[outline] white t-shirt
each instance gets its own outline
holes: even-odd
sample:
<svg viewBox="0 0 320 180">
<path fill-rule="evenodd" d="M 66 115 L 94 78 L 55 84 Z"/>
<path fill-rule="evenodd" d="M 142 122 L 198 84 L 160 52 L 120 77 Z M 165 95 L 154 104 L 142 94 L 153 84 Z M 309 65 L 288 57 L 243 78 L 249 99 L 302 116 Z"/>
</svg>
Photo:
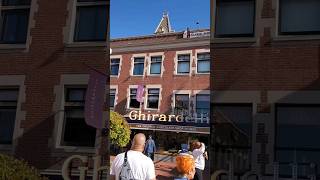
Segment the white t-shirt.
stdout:
<svg viewBox="0 0 320 180">
<path fill-rule="evenodd" d="M 135 179 L 144 180 L 156 179 L 155 178 L 155 169 L 153 161 L 142 153 L 137 151 L 130 150 L 127 152 L 127 156 L 128 162 L 131 168 L 133 175 Z M 112 163 L 111 167 L 110 172 L 111 175 L 115 175 L 116 179 L 117 180 L 119 179 L 119 175 L 124 161 L 124 157 L 125 153 L 120 153 L 122 154 L 118 154 Z"/>
<path fill-rule="evenodd" d="M 201 147 L 198 149 L 194 149 L 192 153 L 194 157 L 195 161 L 195 167 L 201 170 L 204 170 L 205 166 L 205 159 L 203 155 L 203 154 L 205 151 L 205 147 L 204 143 L 201 143 Z"/>
</svg>

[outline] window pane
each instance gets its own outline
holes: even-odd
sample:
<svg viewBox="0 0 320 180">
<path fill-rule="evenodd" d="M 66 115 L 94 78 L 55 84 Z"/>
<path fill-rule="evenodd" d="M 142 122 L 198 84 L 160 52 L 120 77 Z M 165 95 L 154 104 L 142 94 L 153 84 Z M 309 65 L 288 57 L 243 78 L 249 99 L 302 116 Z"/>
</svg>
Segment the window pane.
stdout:
<svg viewBox="0 0 320 180">
<path fill-rule="evenodd" d="M 254 32 L 254 20 L 255 4 L 253 0 L 240 1 L 220 0 L 218 2 L 217 0 L 216 17 L 216 28 L 215 30 L 216 36 L 253 36 Z"/>
<path fill-rule="evenodd" d="M 149 89 L 148 92 L 148 101 L 147 108 L 151 108 L 158 109 L 159 101 L 159 94 L 160 90 L 158 89 Z"/>
<path fill-rule="evenodd" d="M 181 73 L 189 73 L 190 71 L 190 63 L 188 62 L 178 62 L 178 71 L 176 72 Z"/>
<path fill-rule="evenodd" d="M 15 122 L 16 112 L 16 108 L 6 108 L 8 109 L 2 108 L 0 106 L 0 144 L 11 144 L 13 135 Z"/>
<path fill-rule="evenodd" d="M 134 64 L 133 75 L 143 75 L 144 73 L 144 58 L 135 58 L 134 60 Z"/>
<path fill-rule="evenodd" d="M 283 147 L 303 147 L 308 148 L 306 147 L 320 148 L 320 142 L 315 142 L 313 137 L 320 137 L 320 107 L 277 107 L 277 122 L 278 124 L 277 145 Z"/>
<path fill-rule="evenodd" d="M 283 33 L 293 33 L 293 34 L 297 33 L 297 34 L 305 32 L 305 33 L 310 32 L 320 32 L 320 23 L 319 19 L 320 15 L 320 1 L 318 0 L 281 0 L 280 3 L 281 3 L 280 20 L 281 24 L 280 25 L 281 29 L 279 30 Z"/>
<path fill-rule="evenodd" d="M 110 107 L 114 107 L 115 102 L 115 98 L 116 90 L 114 89 L 110 89 Z"/>
<path fill-rule="evenodd" d="M 210 72 L 210 61 L 208 60 L 204 61 L 200 60 L 202 61 L 198 61 L 197 67 L 197 71 L 200 73 L 206 73 Z"/>
<path fill-rule="evenodd" d="M 179 109 L 188 110 L 189 108 L 189 94 L 176 94 L 175 97 L 175 108 Z"/>
<path fill-rule="evenodd" d="M 209 116 L 210 112 L 210 95 L 205 95 L 199 94 L 201 95 L 196 95 L 196 110 L 197 114 L 201 116 L 201 114 L 205 117 Z"/>
<path fill-rule="evenodd" d="M 66 109 L 65 127 L 64 134 L 64 143 L 65 145 L 78 146 L 88 146 L 93 147 L 95 142 L 96 131 L 95 128 L 89 126 L 85 123 L 84 114 L 84 109 L 76 109 L 68 108 L 70 109 Z"/>
<path fill-rule="evenodd" d="M 150 74 L 161 74 L 161 63 L 152 63 L 150 69 Z"/>
<path fill-rule="evenodd" d="M 214 162 L 216 169 L 228 169 L 229 164 L 228 162 L 232 156 L 235 162 L 233 168 L 235 174 L 243 174 L 249 171 L 251 166 L 251 145 L 252 139 L 251 135 L 252 121 L 252 105 L 222 104 L 220 105 L 214 105 L 213 108 L 214 113 L 215 135 L 214 139 L 215 143 L 215 147 L 216 158 Z"/>
<path fill-rule="evenodd" d="M 17 101 L 18 99 L 18 90 L 0 90 L 0 101 Z"/>
<path fill-rule="evenodd" d="M 136 95 L 137 89 L 130 89 L 130 102 L 129 107 L 132 108 L 140 108 L 140 101 L 139 103 L 136 99 Z"/>
<path fill-rule="evenodd" d="M 1 43 L 25 43 L 26 41 L 28 28 L 29 10 L 5 10 L 7 11 L 2 11 L 2 15 L 3 19 L 2 24 Z"/>
<path fill-rule="evenodd" d="M 107 7 L 105 6 L 88 6 L 86 7 L 78 7 L 77 12 L 77 22 L 75 32 L 75 41 L 104 41 L 106 40 L 107 22 Z"/>
<path fill-rule="evenodd" d="M 67 92 L 67 101 L 85 101 L 85 93 L 86 93 L 85 89 L 68 89 Z"/>
<path fill-rule="evenodd" d="M 319 174 L 319 166 L 317 166 L 313 169 L 310 168 L 310 163 L 320 164 L 320 143 L 314 137 L 319 137 L 320 133 L 320 124 L 319 120 L 320 116 L 320 106 L 296 106 L 292 107 L 288 106 L 278 106 L 277 109 L 277 133 L 276 140 L 277 152 L 276 156 L 278 162 L 293 162 L 294 159 L 299 165 L 299 170 L 303 169 L 301 164 L 306 164 L 305 171 L 298 171 L 298 175 L 306 177 L 309 175 L 307 171 L 312 171 Z M 286 165 L 280 166 L 280 175 L 287 175 L 292 173 L 292 170 L 290 164 Z"/>
<path fill-rule="evenodd" d="M 120 59 L 111 59 L 111 73 L 110 71 L 111 75 L 118 75 L 119 71 Z"/>
<path fill-rule="evenodd" d="M 190 55 L 186 54 L 187 55 L 178 55 L 178 61 L 190 61 Z"/>
<path fill-rule="evenodd" d="M 25 5 L 29 5 L 31 4 L 31 0 L 3 0 L 2 3 L 3 6 L 10 6 Z"/>
<path fill-rule="evenodd" d="M 151 57 L 151 61 L 150 74 L 161 74 L 162 56 L 161 58 L 161 56 L 157 56 L 155 57 Z"/>
</svg>

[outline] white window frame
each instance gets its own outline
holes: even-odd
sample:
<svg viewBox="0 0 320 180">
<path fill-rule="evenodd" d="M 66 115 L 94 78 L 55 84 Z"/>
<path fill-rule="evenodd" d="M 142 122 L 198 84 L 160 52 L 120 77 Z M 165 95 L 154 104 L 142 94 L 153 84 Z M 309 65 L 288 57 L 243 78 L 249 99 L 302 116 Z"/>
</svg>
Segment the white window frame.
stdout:
<svg viewBox="0 0 320 180">
<path fill-rule="evenodd" d="M 272 0 L 272 4 L 276 7 L 274 7 L 275 11 L 275 29 L 273 33 L 272 34 L 275 38 L 275 40 L 309 40 L 320 39 L 320 34 L 311 34 L 293 35 L 284 35 L 280 33 L 280 0 Z"/>
<path fill-rule="evenodd" d="M 141 106 L 141 105 L 140 103 L 140 108 L 132 108 L 130 107 L 131 95 L 130 89 L 137 89 L 138 87 L 138 85 L 129 85 L 129 86 L 127 90 L 127 103 L 126 108 L 129 110 L 140 110 Z"/>
<path fill-rule="evenodd" d="M 0 144 L 0 149 L 3 153 L 4 152 L 12 153 L 17 145 L 17 141 L 23 134 L 24 133 L 24 129 L 21 124 L 25 120 L 26 116 L 26 111 L 22 109 L 22 104 L 25 103 L 26 95 L 25 77 L 24 75 L 2 75 L 4 76 L 0 76 L 0 88 L 3 89 L 8 89 L 12 88 L 14 89 L 18 89 L 18 97 L 16 107 L 16 113 L 15 122 L 12 139 L 12 143 L 10 144 Z"/>
<path fill-rule="evenodd" d="M 111 89 L 115 89 L 115 96 L 114 103 L 113 107 L 110 107 L 110 109 L 115 109 L 116 105 L 117 105 L 118 95 L 118 86 L 116 85 L 110 85 L 110 89 L 109 87 L 110 91 Z M 110 99 L 110 95 L 109 93 L 109 97 Z"/>
<path fill-rule="evenodd" d="M 130 76 L 139 77 L 144 77 L 145 75 L 146 66 L 147 58 L 147 54 L 134 54 L 130 59 L 131 63 L 130 61 L 131 65 L 130 72 Z M 143 75 L 133 75 L 134 63 L 134 59 L 137 58 L 141 58 L 143 57 L 144 59 L 144 64 Z"/>
<path fill-rule="evenodd" d="M 110 57 L 110 69 L 111 67 L 111 60 L 114 59 L 119 59 L 119 68 L 118 75 L 110 75 L 110 77 L 114 77 L 119 78 L 120 74 L 121 74 L 122 60 L 122 55 L 113 55 L 111 56 Z"/>
<path fill-rule="evenodd" d="M 147 110 L 151 111 L 155 111 L 159 112 L 160 110 L 161 102 L 162 98 L 161 93 L 162 95 L 162 86 L 158 84 L 156 85 L 146 85 L 145 89 L 144 102 L 144 109 Z M 148 100 L 148 90 L 150 89 L 159 89 L 159 99 L 158 108 L 156 109 L 152 108 L 148 108 L 147 106 Z"/>
<path fill-rule="evenodd" d="M 176 101 L 175 97 L 177 96 L 175 95 L 183 94 L 187 94 L 189 95 L 189 99 L 188 112 L 190 114 L 192 107 L 191 108 L 192 96 L 192 90 L 173 90 L 172 103 L 171 102 L 172 113 L 174 113 L 176 105 L 175 103 Z"/>
<path fill-rule="evenodd" d="M 215 37 L 215 29 L 216 28 L 211 28 L 211 43 L 221 43 L 240 42 L 249 42 L 256 43 L 258 40 L 258 22 L 260 18 L 259 13 L 261 12 L 258 10 L 262 8 L 258 8 L 263 5 L 260 3 L 264 3 L 263 2 L 255 0 L 255 12 L 254 17 L 255 15 L 254 24 L 254 36 L 252 37 Z M 216 14 L 217 4 L 217 0 L 212 0 L 211 7 L 212 11 L 211 12 L 211 22 L 213 25 L 213 27 L 215 27 L 216 23 Z"/>
<path fill-rule="evenodd" d="M 193 70 L 192 65 L 195 57 L 194 56 L 192 50 L 187 50 L 183 51 L 176 51 L 176 54 L 174 60 L 175 66 L 175 70 L 174 74 L 180 76 L 189 76 L 187 75 L 191 76 Z M 181 55 L 186 55 L 184 54 L 189 54 L 190 56 L 189 72 L 190 73 L 178 73 L 178 56 Z"/>
<path fill-rule="evenodd" d="M 158 52 L 156 53 L 150 53 L 148 56 L 148 71 L 147 75 L 150 76 L 158 76 L 162 77 L 163 76 L 164 68 L 164 63 L 165 57 L 164 52 Z M 155 56 L 160 56 L 162 57 L 161 66 L 161 70 L 160 74 L 151 74 L 151 61 L 152 57 L 157 57 Z"/>
<path fill-rule="evenodd" d="M 89 78 L 89 75 L 85 74 L 79 74 L 77 75 L 61 75 L 60 84 L 56 86 L 55 85 L 54 91 L 55 97 L 55 101 L 53 105 L 53 112 L 55 112 L 55 122 L 54 132 L 56 133 L 55 140 L 55 148 L 58 149 L 63 149 L 64 151 L 71 152 L 77 152 L 94 153 L 94 147 L 71 146 L 62 145 L 62 139 L 64 131 L 64 124 L 65 118 L 64 120 L 65 115 L 64 111 L 65 105 L 65 87 L 68 86 L 87 86 Z M 98 132 L 96 133 L 95 146 L 96 146 L 98 142 L 99 133 Z M 104 116 L 106 115 L 104 112 Z"/>
<path fill-rule="evenodd" d="M 209 72 L 204 72 L 206 73 L 200 72 L 198 72 L 198 54 L 207 53 L 211 54 L 210 53 L 210 49 L 196 49 L 196 53 L 195 58 L 196 58 L 195 63 L 196 61 L 195 65 L 196 64 L 195 70 L 196 74 L 210 74 L 211 64 L 211 59 L 212 59 L 210 55 L 209 63 L 210 61 L 210 65 Z"/>
<path fill-rule="evenodd" d="M 210 91 L 210 90 L 205 89 L 203 90 L 194 90 L 193 93 L 194 98 L 193 101 L 194 101 L 193 104 L 194 113 L 196 113 L 196 109 L 197 107 L 196 108 L 197 97 L 195 96 L 200 95 L 209 95 L 210 99 L 209 98 L 209 103 L 211 102 Z M 209 115 L 209 121 L 210 119 L 210 113 Z M 208 105 L 210 106 L 210 104 Z M 208 108 L 210 109 L 210 107 Z"/>
<path fill-rule="evenodd" d="M 69 35 L 67 39 L 67 43 L 70 44 L 83 44 L 94 43 L 98 43 L 105 44 L 105 42 L 99 41 L 82 41 L 80 42 L 74 41 L 74 37 L 76 28 L 77 12 L 77 8 L 81 6 L 89 6 L 104 5 L 108 5 L 108 4 L 107 0 L 106 2 L 100 1 L 102 2 L 79 2 L 76 0 L 71 0 L 69 6 L 69 12 L 71 16 L 69 21 L 67 22 L 70 24 L 69 31 Z M 107 37 L 105 41 L 107 41 L 108 37 Z"/>
<path fill-rule="evenodd" d="M 3 0 L 0 0 L 0 13 L 2 13 L 2 11 L 9 10 L 24 10 L 28 9 L 29 10 L 28 19 L 28 24 L 26 38 L 26 42 L 24 43 L 14 43 L 12 44 L 0 43 L 0 49 L 2 45 L 3 46 L 10 46 L 14 47 L 15 46 L 24 45 L 24 46 L 28 43 L 29 39 L 30 30 L 31 22 L 30 23 L 31 19 L 32 21 L 31 16 L 33 13 L 34 8 L 32 8 L 33 2 L 34 0 L 30 0 L 30 5 L 20 5 L 2 6 L 2 4 Z M 0 28 L 2 28 L 3 23 L 2 25 L 1 23 Z"/>
</svg>

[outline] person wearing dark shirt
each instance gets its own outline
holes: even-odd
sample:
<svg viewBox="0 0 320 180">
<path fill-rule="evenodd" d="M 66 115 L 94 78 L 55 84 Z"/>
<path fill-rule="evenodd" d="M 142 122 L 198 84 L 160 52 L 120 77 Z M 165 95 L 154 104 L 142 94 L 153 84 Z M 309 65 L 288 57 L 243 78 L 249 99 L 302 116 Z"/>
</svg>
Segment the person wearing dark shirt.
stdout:
<svg viewBox="0 0 320 180">
<path fill-rule="evenodd" d="M 146 143 L 145 150 L 146 155 L 153 160 L 154 160 L 154 154 L 156 151 L 156 146 L 154 140 L 153 140 L 151 135 L 149 135 L 149 138 Z"/>
</svg>

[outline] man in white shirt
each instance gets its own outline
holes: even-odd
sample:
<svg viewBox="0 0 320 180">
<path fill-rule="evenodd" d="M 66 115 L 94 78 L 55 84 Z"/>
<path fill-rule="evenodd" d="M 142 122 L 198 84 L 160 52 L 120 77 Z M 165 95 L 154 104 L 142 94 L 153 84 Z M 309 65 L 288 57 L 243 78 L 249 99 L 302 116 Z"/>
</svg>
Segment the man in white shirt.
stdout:
<svg viewBox="0 0 320 180">
<path fill-rule="evenodd" d="M 192 153 L 194 157 L 195 161 L 195 165 L 196 171 L 194 178 L 194 180 L 203 180 L 203 171 L 205 167 L 205 159 L 204 155 L 205 151 L 205 145 L 204 143 L 196 142 L 195 144 L 195 148 Z"/>
<path fill-rule="evenodd" d="M 134 136 L 132 143 L 131 149 L 127 152 L 127 160 L 132 172 L 133 177 L 137 180 L 156 180 L 155 169 L 153 162 L 151 159 L 143 154 L 146 138 L 144 134 L 140 133 L 139 133 Z M 111 180 L 119 180 L 119 175 L 121 171 L 124 160 L 125 153 L 120 153 L 122 154 L 118 154 L 112 163 L 110 171 L 110 176 Z"/>
</svg>

